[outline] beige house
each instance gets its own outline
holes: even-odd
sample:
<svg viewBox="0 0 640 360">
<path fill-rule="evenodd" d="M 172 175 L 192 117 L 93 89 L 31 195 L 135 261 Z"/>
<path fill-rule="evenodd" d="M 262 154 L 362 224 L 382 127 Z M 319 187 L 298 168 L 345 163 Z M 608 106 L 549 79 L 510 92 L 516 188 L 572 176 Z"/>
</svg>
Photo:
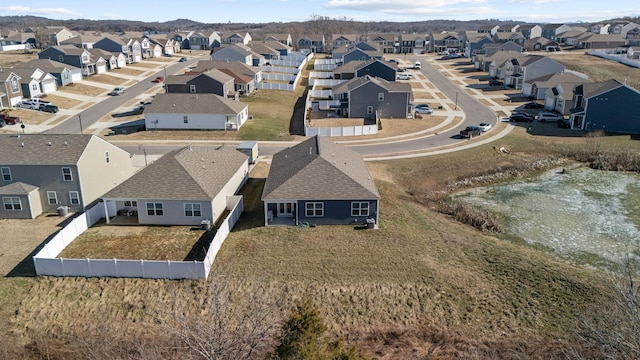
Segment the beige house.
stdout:
<svg viewBox="0 0 640 360">
<path fill-rule="evenodd" d="M 20 136 L 10 135 L 0 135 L 0 197 L 3 205 L 0 211 L 0 218 L 34 218 L 43 213 L 57 212 L 60 206 L 72 212 L 81 211 L 103 194 L 133 175 L 133 167 L 129 153 L 95 135 L 29 134 Z"/>
</svg>

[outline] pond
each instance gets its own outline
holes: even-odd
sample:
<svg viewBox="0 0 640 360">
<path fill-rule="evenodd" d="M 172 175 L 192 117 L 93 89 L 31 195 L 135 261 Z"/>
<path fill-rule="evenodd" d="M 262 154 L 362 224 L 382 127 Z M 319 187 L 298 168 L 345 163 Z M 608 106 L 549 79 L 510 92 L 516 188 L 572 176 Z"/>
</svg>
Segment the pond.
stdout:
<svg viewBox="0 0 640 360">
<path fill-rule="evenodd" d="M 551 249 L 562 256 L 578 259 L 592 258 L 609 261 L 620 262 L 626 254 L 639 254 L 638 247 L 640 240 L 639 220 L 640 210 L 640 175 L 632 173 L 608 172 L 581 167 L 562 173 L 561 169 L 550 170 L 535 178 L 504 183 L 486 187 L 477 188 L 455 195 L 459 199 L 492 211 L 502 218 L 507 234 L 520 238 L 531 244 L 538 244 Z"/>
</svg>

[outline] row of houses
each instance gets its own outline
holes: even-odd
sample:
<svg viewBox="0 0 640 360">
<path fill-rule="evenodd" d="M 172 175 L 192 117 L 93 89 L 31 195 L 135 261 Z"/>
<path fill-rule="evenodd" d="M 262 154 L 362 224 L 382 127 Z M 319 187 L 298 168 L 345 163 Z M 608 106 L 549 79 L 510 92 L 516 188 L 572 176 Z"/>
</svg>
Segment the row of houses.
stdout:
<svg viewBox="0 0 640 360">
<path fill-rule="evenodd" d="M 0 196 L 2 203 L 0 218 L 24 219 L 33 218 L 45 213 L 79 212 L 100 203 L 118 216 L 106 219 L 107 223 L 118 223 L 117 217 L 127 217 L 127 224 L 156 225 L 199 225 L 205 222 L 214 223 L 225 211 L 228 197 L 237 194 L 248 179 L 249 157 L 232 146 L 202 147 L 190 146 L 171 151 L 134 174 L 130 153 L 94 135 L 67 135 L 35 134 L 18 136 L 1 135 L 0 148 Z M 301 223 L 324 224 L 364 224 L 368 221 L 378 223 L 379 201 L 380 197 L 372 177 L 361 155 L 326 138 L 313 137 L 274 155 L 261 198 L 264 203 L 264 225 L 297 225 Z"/>
</svg>

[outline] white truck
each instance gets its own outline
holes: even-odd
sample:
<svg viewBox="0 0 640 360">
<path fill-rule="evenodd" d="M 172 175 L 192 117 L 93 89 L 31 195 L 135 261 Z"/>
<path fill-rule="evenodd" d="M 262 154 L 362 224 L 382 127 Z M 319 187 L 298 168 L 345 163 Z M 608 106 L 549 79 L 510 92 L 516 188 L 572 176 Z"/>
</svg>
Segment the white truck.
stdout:
<svg viewBox="0 0 640 360">
<path fill-rule="evenodd" d="M 414 69 L 421 69 L 421 63 L 420 61 L 416 61 L 414 64 Z"/>
</svg>

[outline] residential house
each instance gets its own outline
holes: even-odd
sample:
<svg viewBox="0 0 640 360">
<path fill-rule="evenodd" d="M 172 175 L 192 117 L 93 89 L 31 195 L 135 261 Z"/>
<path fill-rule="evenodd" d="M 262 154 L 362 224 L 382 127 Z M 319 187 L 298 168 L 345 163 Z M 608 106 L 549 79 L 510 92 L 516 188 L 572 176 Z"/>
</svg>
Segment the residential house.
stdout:
<svg viewBox="0 0 640 360">
<path fill-rule="evenodd" d="M 263 57 L 265 62 L 267 62 L 270 60 L 276 60 L 280 59 L 281 52 L 269 46 L 263 42 L 253 42 L 251 48 L 250 48 L 253 53 L 258 54 Z M 279 44 L 282 45 L 284 44 Z"/>
<path fill-rule="evenodd" d="M 190 32 L 188 35 L 189 49 L 196 50 L 212 50 L 216 48 L 220 47 L 223 42 L 219 33 L 215 31 L 210 31 L 208 32 Z"/>
<path fill-rule="evenodd" d="M 498 33 L 494 34 L 492 38 L 494 42 L 499 43 L 504 43 L 510 41 L 511 41 L 523 47 L 524 47 L 525 38 L 523 34 L 519 32 L 496 32 Z"/>
<path fill-rule="evenodd" d="M 608 30 L 608 33 L 613 34 L 622 34 L 624 27 L 630 22 L 616 22 L 618 23 L 614 23 L 610 24 L 610 26 Z"/>
<path fill-rule="evenodd" d="M 94 43 L 94 48 L 99 48 L 114 53 L 123 53 L 126 58 L 126 64 L 140 62 L 142 58 L 141 45 L 136 39 L 124 39 L 114 36 L 106 36 Z"/>
<path fill-rule="evenodd" d="M 572 29 L 573 28 L 569 25 L 565 24 L 546 24 L 542 26 L 541 35 L 543 37 L 553 40 L 555 40 L 555 37 L 559 34 Z"/>
<path fill-rule="evenodd" d="M 506 41 L 508 42 L 500 43 L 493 42 L 491 43 L 485 43 L 483 46 L 483 50 L 485 55 L 490 56 L 498 52 L 523 52 L 524 48 L 520 45 L 512 41 Z"/>
<path fill-rule="evenodd" d="M 629 35 L 636 35 L 640 33 L 640 25 L 636 23 L 630 22 L 628 23 L 622 27 L 620 34 L 623 38 L 628 39 L 629 39 Z"/>
<path fill-rule="evenodd" d="M 544 102 L 545 109 L 551 110 L 563 115 L 569 115 L 574 103 L 574 91 L 576 87 L 589 82 L 586 78 L 577 82 L 561 82 L 556 84 L 547 90 L 545 95 Z"/>
<path fill-rule="evenodd" d="M 565 66 L 557 61 L 549 57 L 537 55 L 529 55 L 524 57 L 515 57 L 507 61 L 501 67 L 500 72 L 500 77 L 504 79 L 504 84 L 512 87 L 516 89 L 522 89 L 523 84 L 528 81 L 539 78 L 546 75 L 563 72 L 565 70 Z"/>
<path fill-rule="evenodd" d="M 48 40 L 45 44 L 40 44 L 41 49 L 42 48 L 53 45 L 61 45 L 62 41 L 72 38 L 75 34 L 67 28 L 63 26 L 46 26 L 44 32 Z"/>
<path fill-rule="evenodd" d="M 117 67 L 117 58 L 110 52 L 97 48 L 86 49 L 91 55 L 91 59 L 95 64 L 95 74 L 99 74 L 106 73 L 109 69 Z"/>
<path fill-rule="evenodd" d="M 541 37 L 525 40 L 524 45 L 524 51 L 546 51 L 550 49 L 558 49 L 559 45 L 556 41 Z"/>
<path fill-rule="evenodd" d="M 131 224 L 131 218 L 141 225 L 168 225 L 201 226 L 203 222 L 213 224 L 225 213 L 228 197 L 237 194 L 247 179 L 249 170 L 248 156 L 230 146 L 208 147 L 191 146 L 171 151 L 138 172 L 133 176 L 101 197 L 105 207 L 114 207 L 121 216 L 128 216 L 127 223 Z M 108 223 L 113 219 L 107 219 Z"/>
<path fill-rule="evenodd" d="M 575 45 L 577 48 L 588 49 L 610 49 L 624 46 L 626 44 L 626 40 L 622 36 L 618 34 L 597 34 L 593 33 L 595 34 L 590 34 L 584 37 L 580 37 Z"/>
<path fill-rule="evenodd" d="M 524 24 L 526 25 L 521 25 L 518 29 L 519 33 L 520 31 L 525 38 L 526 39 L 532 39 L 540 37 L 542 37 L 542 28 L 540 25 L 534 24 Z"/>
<path fill-rule="evenodd" d="M 237 61 L 253 67 L 253 54 L 249 48 L 243 45 L 234 44 L 219 48 L 212 53 L 210 57 L 213 61 Z"/>
<path fill-rule="evenodd" d="M 157 94 L 152 104 L 145 108 L 144 116 L 147 130 L 173 130 L 177 129 L 184 130 L 188 129 L 197 130 L 230 130 L 237 131 L 248 119 L 248 106 L 240 102 L 213 94 L 188 94 L 171 93 L 167 94 Z"/>
<path fill-rule="evenodd" d="M 153 43 L 157 44 L 162 47 L 163 54 L 169 55 L 173 55 L 181 52 L 181 48 L 180 43 L 171 38 L 169 38 L 167 34 L 149 34 L 145 36 Z"/>
<path fill-rule="evenodd" d="M 222 45 L 238 44 L 245 45 L 250 45 L 252 39 L 251 35 L 247 32 L 225 32 L 220 35 L 220 40 Z"/>
<path fill-rule="evenodd" d="M 611 25 L 608 23 L 596 23 L 587 27 L 587 32 L 588 32 L 596 34 L 609 34 L 609 29 Z"/>
<path fill-rule="evenodd" d="M 491 36 L 495 35 L 498 31 L 500 27 L 499 25 L 483 25 L 485 26 L 480 26 L 477 30 L 478 33 L 489 34 Z"/>
<path fill-rule="evenodd" d="M 95 43 L 105 36 L 101 34 L 80 34 L 60 42 L 59 45 L 71 45 L 75 46 L 79 48 L 91 49 Z"/>
<path fill-rule="evenodd" d="M 347 61 L 354 60 L 363 60 L 367 58 L 375 57 L 382 58 L 384 54 L 379 48 L 379 45 L 371 42 L 360 41 L 346 47 L 339 48 L 335 48 L 332 50 L 331 57 L 335 59 L 342 59 L 344 63 L 344 55 L 351 52 L 355 50 L 360 50 L 362 54 L 362 58 L 358 58 L 357 55 L 353 56 L 349 56 Z"/>
<path fill-rule="evenodd" d="M 372 59 L 382 59 L 384 54 L 380 51 L 362 50 L 357 47 L 352 47 L 354 48 L 341 55 L 342 61 L 343 63 L 347 63 L 351 61 L 360 61 Z"/>
<path fill-rule="evenodd" d="M 343 49 L 355 44 L 360 41 L 360 36 L 356 34 L 333 34 L 331 42 L 331 48 L 332 52 L 338 49 Z"/>
<path fill-rule="evenodd" d="M 257 88 L 257 84 L 262 81 L 262 71 L 260 68 L 251 66 L 239 61 L 222 61 L 202 60 L 197 63 L 196 69 L 195 67 L 192 72 L 204 72 L 213 69 L 218 69 L 235 78 L 235 76 L 252 79 L 252 83 L 248 85 L 246 89 L 243 89 L 247 95 L 252 92 Z M 236 90 L 242 93 L 238 88 L 239 83 L 235 82 Z"/>
<path fill-rule="evenodd" d="M 19 48 L 20 50 L 36 48 L 37 47 L 35 35 L 32 33 L 23 32 L 19 32 L 0 39 L 0 51 L 12 50 L 16 50 Z"/>
<path fill-rule="evenodd" d="M 538 100 L 545 99 L 548 90 L 561 83 L 567 84 L 572 83 L 584 83 L 589 82 L 588 77 L 583 74 L 571 71 L 565 71 L 558 73 L 553 73 L 549 74 L 523 82 L 522 89 L 522 93 L 530 98 Z"/>
<path fill-rule="evenodd" d="M 234 83 L 234 78 L 217 69 L 212 69 L 204 72 L 190 72 L 180 75 L 169 75 L 164 81 L 166 92 L 171 94 L 176 93 L 214 94 L 225 97 L 230 97 L 235 98 Z"/>
<path fill-rule="evenodd" d="M 366 75 L 364 76 L 355 78 L 341 84 L 334 86 L 332 90 L 334 100 L 340 100 L 341 104 L 337 111 L 343 116 L 351 118 L 363 118 L 367 119 L 386 118 L 397 118 L 406 119 L 411 110 L 410 102 L 412 98 L 411 85 L 407 83 L 403 83 L 381 79 Z"/>
<path fill-rule="evenodd" d="M 349 80 L 357 77 L 361 77 L 367 75 L 374 77 L 381 78 L 388 81 L 396 81 L 396 75 L 397 67 L 391 63 L 376 59 L 369 59 L 371 60 L 350 61 L 339 66 L 332 70 L 334 79 Z"/>
<path fill-rule="evenodd" d="M 324 53 L 326 45 L 325 43 L 325 39 L 323 34 L 308 34 L 300 36 L 296 43 L 298 51 L 307 51 L 317 53 Z"/>
<path fill-rule="evenodd" d="M 500 32 L 504 33 L 511 32 L 511 33 L 519 31 L 520 25 L 518 24 L 500 24 L 497 29 L 496 33 L 500 33 Z"/>
<path fill-rule="evenodd" d="M 279 52 L 280 57 L 284 57 L 289 55 L 292 51 L 293 49 L 291 46 L 280 43 L 273 40 L 267 40 L 262 43 L 265 45 L 272 49 L 273 49 Z"/>
<path fill-rule="evenodd" d="M 141 59 L 145 59 L 162 56 L 163 52 L 163 47 L 159 44 L 146 37 L 139 37 L 132 39 L 139 43 L 140 47 Z"/>
<path fill-rule="evenodd" d="M 400 53 L 409 54 L 420 54 L 426 52 L 426 37 L 424 34 L 420 34 L 414 33 L 410 34 L 402 33 L 400 40 Z"/>
<path fill-rule="evenodd" d="M 83 80 L 82 72 L 80 68 L 48 59 L 35 59 L 28 62 L 18 64 L 13 67 L 16 69 L 23 68 L 32 70 L 39 69 L 49 74 L 53 75 L 56 79 L 58 86 L 66 86 L 66 85 L 79 82 Z"/>
<path fill-rule="evenodd" d="M 640 115 L 637 110 L 637 105 L 640 101 L 640 92 L 629 86 L 614 79 L 603 82 L 582 84 L 574 88 L 574 107 L 571 111 L 570 123 L 571 129 L 590 130 L 602 130 L 607 132 L 640 134 Z"/>
<path fill-rule="evenodd" d="M 314 136 L 296 145 L 274 154 L 267 179 L 264 186 L 261 198 L 264 204 L 264 226 L 285 225 L 351 225 L 358 224 L 362 225 L 379 223 L 379 204 L 380 196 L 368 167 L 360 154 L 342 145 L 334 143 L 330 138 Z"/>
<path fill-rule="evenodd" d="M 570 46 L 575 46 L 578 38 L 589 35 L 585 31 L 578 29 L 573 29 L 560 33 L 556 35 L 554 41 L 560 44 L 564 44 Z"/>
<path fill-rule="evenodd" d="M 29 134 L 20 136 L 8 135 L 0 135 L 0 194 L 4 206 L 0 210 L 0 218 L 34 218 L 43 213 L 56 212 L 60 206 L 67 206 L 71 212 L 82 211 L 100 196 L 133 175 L 133 167 L 129 153 L 97 136 L 77 134 Z"/>
<path fill-rule="evenodd" d="M 279 34 L 270 34 L 265 37 L 265 42 L 271 41 L 275 41 L 287 46 L 288 47 L 292 47 L 293 45 L 293 41 L 291 35 L 287 33 L 281 33 Z"/>
<path fill-rule="evenodd" d="M 191 32 L 174 32 L 170 34 L 169 33 L 168 38 L 173 40 L 179 45 L 181 49 L 190 49 L 189 37 L 190 33 Z"/>
<path fill-rule="evenodd" d="M 465 57 L 472 58 L 476 55 L 480 53 L 484 53 L 484 49 L 483 46 L 488 43 L 493 43 L 493 41 L 489 35 L 484 33 L 471 32 L 467 31 L 461 36 L 464 47 L 464 53 Z"/>
<path fill-rule="evenodd" d="M 52 75 L 39 69 L 27 68 L 14 68 L 11 70 L 21 78 L 21 82 L 23 97 L 33 98 L 52 93 L 57 90 L 56 78 Z"/>
<path fill-rule="evenodd" d="M 390 54 L 399 53 L 400 49 L 400 44 L 401 34 L 397 33 L 380 33 L 376 34 L 369 34 L 364 37 L 364 41 L 369 42 L 376 44 L 377 49 L 385 54 Z"/>
<path fill-rule="evenodd" d="M 440 33 L 433 33 L 429 34 L 429 51 L 438 53 L 442 52 L 447 51 L 451 53 L 456 53 L 461 52 L 462 46 L 463 45 L 458 33 L 452 32 L 444 32 Z"/>
<path fill-rule="evenodd" d="M 22 81 L 21 77 L 14 72 L 10 71 L 0 71 L 0 80 L 3 84 L 3 86 L 0 90 L 0 107 L 11 107 L 15 106 L 22 101 L 23 97 L 22 88 Z"/>
</svg>

